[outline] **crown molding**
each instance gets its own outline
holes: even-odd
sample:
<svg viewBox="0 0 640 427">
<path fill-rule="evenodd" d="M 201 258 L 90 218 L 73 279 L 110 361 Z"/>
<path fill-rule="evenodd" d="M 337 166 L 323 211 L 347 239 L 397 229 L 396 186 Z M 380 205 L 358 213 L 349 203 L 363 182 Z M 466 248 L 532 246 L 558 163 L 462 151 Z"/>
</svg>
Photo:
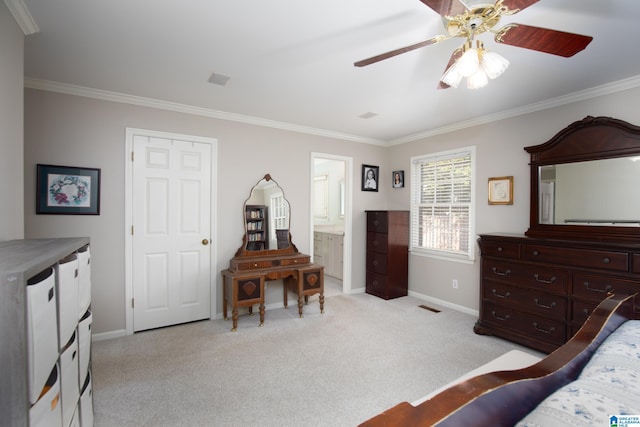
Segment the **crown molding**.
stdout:
<svg viewBox="0 0 640 427">
<path fill-rule="evenodd" d="M 456 131 L 505 119 L 519 116 L 581 101 L 638 87 L 640 86 L 640 76 L 635 76 L 630 78 L 625 79 L 566 95 L 508 110 L 434 129 L 396 139 L 389 141 L 389 146 L 398 145 L 410 142 Z"/>
<path fill-rule="evenodd" d="M 260 118 L 159 100 L 80 86 L 24 77 L 24 84 L 26 88 L 36 89 L 103 100 L 165 110 L 278 129 L 348 141 L 383 146 L 393 146 L 465 129 L 552 108 L 630 89 L 640 87 L 640 75 L 585 90 L 516 108 L 429 130 L 388 141 L 337 132 Z"/>
<path fill-rule="evenodd" d="M 23 0 L 4 0 L 4 2 L 12 14 L 15 20 L 25 35 L 30 35 L 39 32 L 39 28 L 29 11 Z"/>
<path fill-rule="evenodd" d="M 243 115 L 205 108 L 147 98 L 75 85 L 55 82 L 25 77 L 24 86 L 28 88 L 48 91 L 102 100 L 152 108 L 237 122 L 278 129 L 307 134 L 349 141 L 384 146 L 388 145 L 386 141 L 310 127 L 272 120 Z"/>
</svg>

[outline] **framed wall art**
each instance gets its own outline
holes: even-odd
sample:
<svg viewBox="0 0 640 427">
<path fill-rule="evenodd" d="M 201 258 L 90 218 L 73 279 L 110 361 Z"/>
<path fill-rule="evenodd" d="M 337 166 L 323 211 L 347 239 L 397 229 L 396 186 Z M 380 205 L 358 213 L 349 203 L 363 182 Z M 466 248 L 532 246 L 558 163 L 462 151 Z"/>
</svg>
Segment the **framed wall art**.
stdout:
<svg viewBox="0 0 640 427">
<path fill-rule="evenodd" d="M 392 171 L 392 187 L 395 188 L 403 188 L 404 186 L 404 171 L 402 170 Z"/>
<path fill-rule="evenodd" d="M 368 165 L 362 164 L 362 184 L 361 191 L 373 191 L 377 192 L 379 185 L 379 167 L 377 166 Z"/>
<path fill-rule="evenodd" d="M 37 164 L 36 197 L 36 214 L 100 215 L 100 169 L 51 165 Z"/>
<path fill-rule="evenodd" d="M 503 177 L 493 177 L 488 179 L 488 203 L 491 205 L 513 205 L 513 176 L 505 176 Z"/>
</svg>

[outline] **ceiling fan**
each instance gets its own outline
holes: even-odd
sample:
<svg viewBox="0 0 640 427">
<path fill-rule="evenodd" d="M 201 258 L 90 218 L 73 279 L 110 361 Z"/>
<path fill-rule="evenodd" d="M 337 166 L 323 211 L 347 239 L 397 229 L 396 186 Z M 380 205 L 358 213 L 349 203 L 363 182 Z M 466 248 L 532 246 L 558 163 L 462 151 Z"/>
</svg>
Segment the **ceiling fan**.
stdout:
<svg viewBox="0 0 640 427">
<path fill-rule="evenodd" d="M 538 2 L 540 0 L 497 0 L 493 2 L 482 0 L 419 0 L 424 4 L 442 16 L 447 35 L 438 35 L 427 40 L 371 57 L 354 63 L 355 67 L 363 67 L 420 48 L 444 41 L 456 37 L 465 38 L 465 43 L 453 52 L 437 88 L 442 89 L 457 85 L 463 77 L 467 77 L 468 87 L 472 88 L 484 86 L 488 78 L 495 78 L 503 72 L 508 65 L 508 61 L 495 53 L 486 51 L 481 41 L 477 40 L 474 46 L 474 36 L 487 32 L 495 34 L 494 40 L 498 43 L 529 49 L 565 57 L 570 57 L 584 49 L 592 41 L 592 37 L 555 30 L 514 23 L 495 29 L 502 16 L 513 15 Z"/>
</svg>

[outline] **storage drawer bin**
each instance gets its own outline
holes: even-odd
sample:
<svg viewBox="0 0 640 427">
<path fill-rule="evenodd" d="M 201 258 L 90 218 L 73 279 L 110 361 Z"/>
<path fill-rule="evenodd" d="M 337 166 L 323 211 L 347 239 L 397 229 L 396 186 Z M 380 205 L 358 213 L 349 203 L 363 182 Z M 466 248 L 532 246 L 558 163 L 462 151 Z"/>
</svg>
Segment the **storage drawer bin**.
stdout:
<svg viewBox="0 0 640 427">
<path fill-rule="evenodd" d="M 91 311 L 87 310 L 85 314 L 79 322 L 78 328 L 79 372 L 79 384 L 83 384 L 88 372 L 90 359 L 91 343 L 91 337 L 92 315 Z"/>
<path fill-rule="evenodd" d="M 78 377 L 79 373 L 78 350 L 78 344 L 75 332 L 60 356 L 61 384 L 62 413 L 63 425 L 68 427 L 71 422 L 73 415 L 79 399 L 79 385 Z"/>
<path fill-rule="evenodd" d="M 74 332 L 78 322 L 79 293 L 78 282 L 78 263 L 76 255 L 72 254 L 62 260 L 56 265 L 58 322 L 59 334 L 59 340 L 60 350 L 67 343 Z"/>
<path fill-rule="evenodd" d="M 79 297 L 79 319 L 83 316 L 90 307 L 91 299 L 91 255 L 89 246 L 87 245 L 79 250 L 77 255 L 78 259 L 78 275 Z"/>
<path fill-rule="evenodd" d="M 29 399 L 31 404 L 36 402 L 58 358 L 58 337 L 55 283 L 55 273 L 53 268 L 49 268 L 27 281 L 26 291 L 27 307 L 27 315 L 28 379 Z"/>
<path fill-rule="evenodd" d="M 60 395 L 60 378 L 58 365 L 54 364 L 53 368 L 45 384 L 40 397 L 34 405 L 29 408 L 29 425 L 32 427 L 58 427 L 62 426 L 62 421 Z"/>
<path fill-rule="evenodd" d="M 80 427 L 79 410 L 79 405 L 77 404 L 73 411 L 72 415 L 71 420 L 67 426 L 64 427 Z"/>
<path fill-rule="evenodd" d="M 81 393 L 79 407 L 80 423 L 81 427 L 92 427 L 94 423 L 93 402 L 91 373 L 89 372 L 83 385 Z"/>
</svg>

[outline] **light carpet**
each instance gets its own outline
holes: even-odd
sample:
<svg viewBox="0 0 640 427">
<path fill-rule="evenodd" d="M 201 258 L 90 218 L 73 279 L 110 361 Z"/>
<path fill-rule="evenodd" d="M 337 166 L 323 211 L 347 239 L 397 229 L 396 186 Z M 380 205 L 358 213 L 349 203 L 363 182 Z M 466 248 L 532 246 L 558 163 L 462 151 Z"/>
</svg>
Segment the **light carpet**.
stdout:
<svg viewBox="0 0 640 427">
<path fill-rule="evenodd" d="M 536 355 L 541 354 L 498 338 L 475 335 L 472 330 L 476 317 L 442 307 L 439 314 L 419 307 L 425 302 L 409 296 L 388 301 L 366 294 L 328 296 L 325 301 L 325 313 L 320 315 L 317 296 L 311 298 L 302 318 L 298 317 L 295 295 L 291 295 L 289 308 L 267 310 L 264 327 L 258 327 L 258 316 L 240 315 L 237 332 L 230 332 L 231 322 L 222 320 L 203 321 L 150 331 L 93 344 L 92 355 L 95 426 L 354 426 L 402 401 L 414 401 L 510 350 L 517 349 Z"/>
</svg>

